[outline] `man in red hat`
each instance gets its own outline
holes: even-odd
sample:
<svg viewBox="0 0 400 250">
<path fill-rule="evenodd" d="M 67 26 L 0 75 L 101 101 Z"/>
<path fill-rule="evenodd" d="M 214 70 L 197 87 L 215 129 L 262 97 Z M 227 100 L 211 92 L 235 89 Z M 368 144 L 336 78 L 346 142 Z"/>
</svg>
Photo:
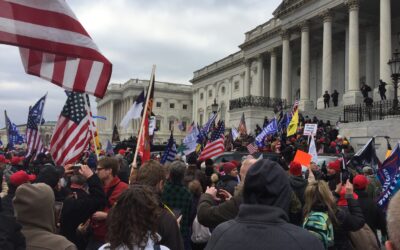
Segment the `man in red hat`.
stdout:
<svg viewBox="0 0 400 250">
<path fill-rule="evenodd" d="M 328 163 L 327 170 L 327 175 L 325 179 L 328 183 L 329 186 L 331 190 L 335 190 L 336 189 L 336 185 L 340 183 L 341 181 L 340 177 L 341 167 L 341 161 L 339 160 L 335 160 L 337 161 L 330 162 Z"/>
<path fill-rule="evenodd" d="M 222 175 L 219 182 L 217 183 L 217 187 L 218 189 L 222 189 L 227 191 L 232 195 L 234 195 L 235 187 L 237 186 L 238 182 L 238 170 L 235 164 L 231 162 L 225 162 L 221 167 L 225 175 Z"/>
<path fill-rule="evenodd" d="M 366 189 L 369 183 L 369 181 L 367 177 L 363 175 L 356 175 L 353 179 L 354 192 L 358 195 L 358 199 L 360 207 L 364 215 L 365 220 L 368 225 L 372 230 L 377 238 L 378 243 L 379 245 L 379 241 L 377 235 L 377 229 L 380 229 L 383 238 L 387 238 L 386 221 L 385 216 L 382 210 L 377 206 L 376 202 L 367 195 Z"/>
<path fill-rule="evenodd" d="M 303 208 L 305 202 L 304 197 L 304 193 L 308 183 L 308 181 L 303 178 L 302 173 L 302 167 L 300 163 L 292 161 L 289 166 L 289 174 L 290 174 L 289 178 L 290 184 L 293 190 L 300 201 Z"/>
</svg>

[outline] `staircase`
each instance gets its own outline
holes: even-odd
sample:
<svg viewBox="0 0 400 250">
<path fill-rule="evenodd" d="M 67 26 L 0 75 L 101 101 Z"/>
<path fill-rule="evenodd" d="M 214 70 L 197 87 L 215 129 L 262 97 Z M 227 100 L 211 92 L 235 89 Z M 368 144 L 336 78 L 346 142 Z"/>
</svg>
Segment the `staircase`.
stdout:
<svg viewBox="0 0 400 250">
<path fill-rule="evenodd" d="M 331 107 L 327 109 L 303 111 L 301 113 L 304 117 L 308 116 L 311 120 L 315 115 L 318 119 L 318 120 L 322 120 L 325 122 L 330 119 L 331 124 L 334 124 L 341 119 L 342 121 L 343 119 L 343 106 L 338 106 L 336 107 Z"/>
</svg>

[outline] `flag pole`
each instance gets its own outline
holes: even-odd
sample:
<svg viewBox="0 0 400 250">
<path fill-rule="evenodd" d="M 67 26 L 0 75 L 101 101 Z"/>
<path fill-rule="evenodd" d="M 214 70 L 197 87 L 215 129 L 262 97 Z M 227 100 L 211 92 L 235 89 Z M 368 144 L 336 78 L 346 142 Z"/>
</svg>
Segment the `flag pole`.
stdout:
<svg viewBox="0 0 400 250">
<path fill-rule="evenodd" d="M 135 166 L 136 168 L 137 161 L 137 157 L 139 146 L 141 142 L 141 135 L 143 131 L 144 123 L 145 119 L 144 119 L 147 114 L 148 105 L 151 91 L 152 91 L 152 82 L 154 81 L 154 77 L 156 68 L 156 65 L 153 65 L 152 70 L 152 71 L 149 83 L 149 87 L 147 93 L 145 104 L 143 111 L 142 119 L 141 120 L 141 124 L 139 130 L 134 157 L 132 163 L 132 165 L 130 175 L 131 176 Z"/>
<path fill-rule="evenodd" d="M 88 94 L 86 94 L 83 96 L 85 103 L 85 108 L 89 116 L 89 128 L 91 133 L 93 144 L 95 150 L 96 159 L 98 162 L 99 158 L 97 147 L 95 140 L 93 128 L 93 126 L 92 122 L 93 122 L 91 110 L 89 103 L 89 98 Z"/>
</svg>

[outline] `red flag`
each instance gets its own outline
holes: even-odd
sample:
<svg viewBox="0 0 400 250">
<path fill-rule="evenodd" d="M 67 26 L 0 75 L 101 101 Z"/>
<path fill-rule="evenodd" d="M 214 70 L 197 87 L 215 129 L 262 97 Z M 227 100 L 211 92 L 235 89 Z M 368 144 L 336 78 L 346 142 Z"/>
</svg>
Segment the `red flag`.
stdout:
<svg viewBox="0 0 400 250">
<path fill-rule="evenodd" d="M 142 164 L 147 161 L 150 160 L 150 154 L 151 156 L 150 149 L 150 145 L 149 126 L 149 120 L 147 115 L 145 115 L 144 125 L 141 136 L 141 141 L 139 147 L 138 152 L 141 158 Z"/>
<path fill-rule="evenodd" d="M 101 98 L 104 96 L 111 76 L 112 66 L 110 62 L 103 56 L 86 31 L 67 4 L 65 0 L 44 0 L 38 1 L 26 0 L 10 1 L 0 0 L 0 43 L 12 45 L 20 47 L 20 51 L 21 57 L 26 73 L 38 76 L 66 89 L 71 91 L 89 93 Z"/>
</svg>

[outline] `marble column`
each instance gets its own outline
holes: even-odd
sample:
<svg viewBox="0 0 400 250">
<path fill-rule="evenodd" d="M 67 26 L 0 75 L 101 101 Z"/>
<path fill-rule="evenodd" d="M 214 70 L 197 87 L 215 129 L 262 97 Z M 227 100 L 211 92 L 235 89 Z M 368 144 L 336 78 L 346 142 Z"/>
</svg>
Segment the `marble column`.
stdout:
<svg viewBox="0 0 400 250">
<path fill-rule="evenodd" d="M 249 96 L 250 94 L 250 85 L 251 77 L 251 62 L 250 60 L 246 60 L 245 63 L 245 71 L 243 91 L 243 97 Z"/>
<path fill-rule="evenodd" d="M 257 83 L 253 85 L 252 91 L 252 95 L 257 96 L 263 96 L 263 92 L 264 80 L 263 76 L 264 72 L 263 67 L 263 61 L 264 57 L 261 53 L 258 57 L 257 62 Z"/>
<path fill-rule="evenodd" d="M 199 90 L 195 89 L 193 91 L 193 97 L 192 114 L 193 114 L 192 117 L 194 118 L 194 122 L 196 123 L 198 122 L 197 117 L 197 107 L 198 91 Z"/>
<path fill-rule="evenodd" d="M 392 56 L 392 52 L 391 21 L 392 23 L 391 16 L 391 0 L 380 0 L 380 66 L 379 79 L 381 79 L 388 84 L 386 87 L 387 91 L 386 93 L 387 99 L 393 99 L 393 93 L 394 89 L 392 84 L 390 67 L 388 64 L 388 62 Z"/>
<path fill-rule="evenodd" d="M 114 102 L 112 99 L 110 102 L 109 116 L 110 122 L 111 133 L 112 133 L 114 126 Z"/>
<path fill-rule="evenodd" d="M 301 61 L 300 84 L 300 93 L 299 110 L 305 111 L 314 109 L 313 103 L 310 99 L 310 52 L 309 29 L 309 25 L 307 21 L 301 25 Z"/>
<path fill-rule="evenodd" d="M 330 10 L 328 10 L 324 12 L 321 15 L 323 19 L 323 44 L 322 67 L 322 82 L 321 95 L 318 100 L 317 107 L 319 110 L 324 108 L 323 96 L 326 90 L 330 95 L 333 91 L 332 86 L 332 14 Z"/>
<path fill-rule="evenodd" d="M 292 101 L 291 96 L 291 84 L 290 63 L 290 35 L 288 31 L 284 31 L 281 33 L 282 41 L 282 91 L 281 98 L 286 100 L 289 105 Z"/>
<path fill-rule="evenodd" d="M 277 57 L 276 52 L 273 48 L 270 52 L 270 97 L 273 98 L 277 98 L 277 84 L 276 80 L 277 76 Z"/>
<path fill-rule="evenodd" d="M 363 98 L 360 91 L 360 87 L 359 80 L 360 82 L 359 63 L 359 0 L 349 0 L 347 3 L 349 11 L 349 61 L 348 65 L 349 83 L 348 91 L 343 95 L 343 99 L 344 105 L 348 105 L 355 104 L 363 102 Z"/>
</svg>

